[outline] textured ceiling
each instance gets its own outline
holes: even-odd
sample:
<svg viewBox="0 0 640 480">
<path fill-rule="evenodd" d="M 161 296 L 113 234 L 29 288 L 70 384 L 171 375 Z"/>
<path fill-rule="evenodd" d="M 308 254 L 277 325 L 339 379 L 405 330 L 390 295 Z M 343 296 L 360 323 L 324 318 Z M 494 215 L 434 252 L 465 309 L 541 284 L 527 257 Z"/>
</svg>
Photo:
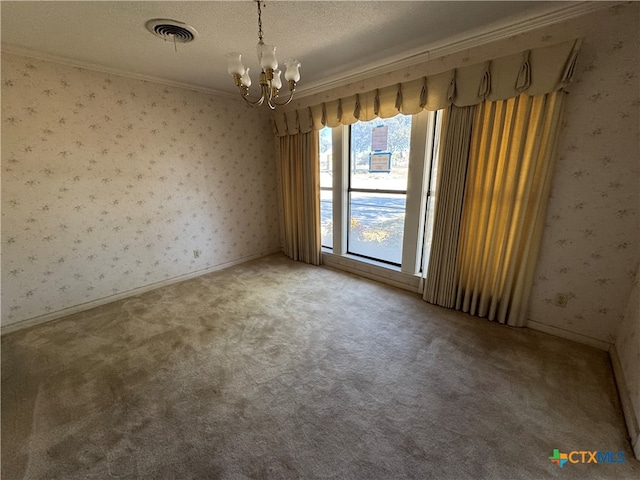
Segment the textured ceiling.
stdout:
<svg viewBox="0 0 640 480">
<path fill-rule="evenodd" d="M 126 72 L 135 76 L 153 78 L 218 92 L 232 92 L 236 89 L 226 71 L 225 52 L 238 51 L 252 71 L 256 83 L 257 60 L 255 54 L 257 38 L 257 17 L 255 1 L 245 0 L 229 2 L 150 1 L 80 2 L 47 1 L 43 2 L 1 1 L 3 50 L 67 60 L 71 63 L 91 65 L 110 71 Z M 564 9 L 573 2 L 468 2 L 388 1 L 380 2 L 358 1 L 268 1 L 263 9 L 264 42 L 276 45 L 279 61 L 292 57 L 302 62 L 300 91 L 339 80 L 358 71 L 367 70 L 457 39 L 473 36 L 533 17 Z M 146 21 L 154 18 L 169 18 L 189 24 L 199 32 L 199 38 L 192 43 L 173 45 L 154 36 L 145 29 Z"/>
</svg>

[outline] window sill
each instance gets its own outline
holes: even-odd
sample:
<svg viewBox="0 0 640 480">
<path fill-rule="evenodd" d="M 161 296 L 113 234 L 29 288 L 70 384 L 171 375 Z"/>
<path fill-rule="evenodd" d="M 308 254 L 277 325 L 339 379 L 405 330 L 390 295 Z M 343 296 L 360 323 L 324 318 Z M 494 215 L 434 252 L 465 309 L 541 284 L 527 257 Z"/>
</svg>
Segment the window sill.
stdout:
<svg viewBox="0 0 640 480">
<path fill-rule="evenodd" d="M 332 250 L 322 247 L 322 255 L 329 254 L 327 255 L 337 256 L 370 265 L 398 272 L 401 272 L 401 268 L 399 266 L 372 259 L 351 254 L 347 253 L 342 255 L 338 255 L 334 254 Z"/>
<path fill-rule="evenodd" d="M 323 265 L 345 271 L 356 275 L 361 276 L 419 294 L 422 283 L 420 274 L 414 275 L 402 272 L 399 267 L 348 254 L 340 255 L 334 254 L 330 250 L 322 248 L 322 261 Z"/>
</svg>

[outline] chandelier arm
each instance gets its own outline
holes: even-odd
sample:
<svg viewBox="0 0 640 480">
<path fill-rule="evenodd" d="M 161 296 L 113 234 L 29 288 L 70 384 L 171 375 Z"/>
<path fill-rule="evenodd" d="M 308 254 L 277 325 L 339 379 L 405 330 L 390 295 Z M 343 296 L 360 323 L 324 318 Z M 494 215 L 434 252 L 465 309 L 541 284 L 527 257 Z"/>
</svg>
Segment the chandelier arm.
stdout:
<svg viewBox="0 0 640 480">
<path fill-rule="evenodd" d="M 280 103 L 281 102 L 277 102 L 272 98 L 269 99 L 269 103 L 272 109 L 275 109 L 275 107 L 283 106 L 287 105 L 292 101 L 294 93 L 295 92 L 291 91 L 290 90 L 288 99 L 284 102 Z"/>
<path fill-rule="evenodd" d="M 240 86 L 240 90 L 242 98 L 248 104 L 253 107 L 258 107 L 265 103 L 265 99 L 271 109 L 276 108 L 270 105 L 271 101 L 271 88 L 269 83 L 265 80 L 266 79 L 264 72 L 261 76 L 260 87 L 261 85 L 261 94 L 260 98 L 254 101 L 249 99 L 249 93 L 248 88 L 244 86 Z"/>
<path fill-rule="evenodd" d="M 252 107 L 257 107 L 261 106 L 264 102 L 265 101 L 264 88 L 262 94 L 260 98 L 254 101 L 249 99 L 249 93 L 247 88 L 245 87 L 240 87 L 240 91 L 242 99 L 248 104 Z"/>
<path fill-rule="evenodd" d="M 248 99 L 247 97 L 243 95 L 242 97 L 245 102 L 250 105 L 250 106 L 255 108 L 261 106 L 264 102 L 265 98 L 266 97 L 262 96 L 257 100 L 253 101 Z"/>
<path fill-rule="evenodd" d="M 288 99 L 284 102 L 277 102 L 273 99 L 277 96 L 277 93 L 269 96 L 269 104 L 272 109 L 274 109 L 278 106 L 283 106 L 287 105 L 292 101 L 294 93 L 296 89 L 296 82 L 293 80 L 289 80 L 289 95 Z"/>
</svg>

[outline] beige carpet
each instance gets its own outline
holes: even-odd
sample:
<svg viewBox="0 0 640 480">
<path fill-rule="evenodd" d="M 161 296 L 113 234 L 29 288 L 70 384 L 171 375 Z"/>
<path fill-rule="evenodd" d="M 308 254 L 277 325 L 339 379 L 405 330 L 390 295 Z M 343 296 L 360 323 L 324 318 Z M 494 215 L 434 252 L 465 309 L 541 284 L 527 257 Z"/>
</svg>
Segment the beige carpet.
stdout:
<svg viewBox="0 0 640 480">
<path fill-rule="evenodd" d="M 540 479 L 639 478 L 640 466 L 632 457 L 607 353 L 525 329 L 513 329 L 427 304 L 419 296 L 325 268 L 312 267 L 275 255 L 6 336 L 2 340 L 2 479 L 404 479 Z M 581 450 L 624 451 L 625 463 L 567 464 L 561 469 L 548 460 L 555 447 L 562 451 Z"/>
</svg>

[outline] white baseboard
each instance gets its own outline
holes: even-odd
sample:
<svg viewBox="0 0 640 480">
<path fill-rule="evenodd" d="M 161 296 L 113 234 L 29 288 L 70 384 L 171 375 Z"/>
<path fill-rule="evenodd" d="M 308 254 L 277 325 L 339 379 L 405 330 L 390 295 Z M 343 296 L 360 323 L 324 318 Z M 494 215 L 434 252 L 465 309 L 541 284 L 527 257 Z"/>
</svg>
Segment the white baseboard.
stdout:
<svg viewBox="0 0 640 480">
<path fill-rule="evenodd" d="M 615 345 L 598 339 L 556 327 L 540 323 L 529 319 L 526 327 L 539 331 L 594 347 L 608 352 L 610 356 L 615 381 L 623 409 L 623 413 L 633 451 L 636 458 L 640 461 L 640 427 L 638 421 L 640 417 L 640 412 L 635 411 L 633 405 L 624 375 L 624 373 Z"/>
<path fill-rule="evenodd" d="M 557 327 L 548 325 L 528 319 L 526 325 L 529 329 L 540 331 L 548 334 L 567 339 L 602 350 L 609 352 L 612 346 L 611 343 L 598 339 L 574 332 Z"/>
<path fill-rule="evenodd" d="M 218 265 L 147 285 L 106 297 L 101 298 L 46 314 L 12 323 L 0 326 L 0 335 L 4 335 L 60 318 L 87 310 L 126 298 L 138 295 L 159 288 L 191 279 L 240 264 L 276 253 L 280 253 L 280 249 L 277 250 L 253 255 L 224 263 Z"/>
<path fill-rule="evenodd" d="M 616 383 L 623 410 L 624 416 L 635 457 L 640 461 L 640 427 L 638 421 L 640 412 L 636 412 L 631 399 L 631 395 L 628 389 L 624 371 L 617 352 L 616 346 L 614 344 L 609 351 L 614 374 L 614 378 Z"/>
</svg>

